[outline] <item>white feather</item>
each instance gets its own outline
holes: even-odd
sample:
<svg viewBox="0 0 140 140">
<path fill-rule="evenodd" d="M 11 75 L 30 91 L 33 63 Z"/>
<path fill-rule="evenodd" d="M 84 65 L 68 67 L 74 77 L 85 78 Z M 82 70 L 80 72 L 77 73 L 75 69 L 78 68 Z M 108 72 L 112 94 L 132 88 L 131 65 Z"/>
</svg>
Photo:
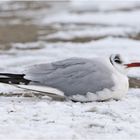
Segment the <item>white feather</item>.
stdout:
<svg viewBox="0 0 140 140">
<path fill-rule="evenodd" d="M 65 97 L 63 92 L 55 88 L 45 86 L 33 85 L 13 85 L 19 88 L 33 91 L 43 93 L 45 95 L 50 96 L 48 97 L 62 98 L 64 99 Z"/>
</svg>

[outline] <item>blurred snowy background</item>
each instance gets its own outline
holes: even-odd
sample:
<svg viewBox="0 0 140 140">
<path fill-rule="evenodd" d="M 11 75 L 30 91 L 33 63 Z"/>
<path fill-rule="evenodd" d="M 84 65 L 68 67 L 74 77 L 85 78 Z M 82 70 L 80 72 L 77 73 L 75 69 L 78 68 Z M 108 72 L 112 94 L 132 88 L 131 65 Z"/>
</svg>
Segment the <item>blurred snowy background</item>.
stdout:
<svg viewBox="0 0 140 140">
<path fill-rule="evenodd" d="M 113 53 L 119 53 L 123 55 L 127 61 L 140 61 L 140 1 L 136 0 L 66 0 L 64 1 L 0 1 L 0 71 L 16 72 L 21 71 L 24 67 L 38 63 L 44 63 L 75 56 L 78 57 L 86 57 L 90 58 L 98 56 L 107 56 Z M 0 85 L 1 96 L 0 97 L 0 139 L 27 139 L 36 139 L 40 140 L 47 139 L 55 140 L 62 139 L 84 140 L 89 139 L 110 139 L 114 140 L 119 139 L 140 139 L 140 124 L 139 120 L 140 116 L 140 89 L 130 89 L 127 97 L 118 102 L 113 101 L 102 103 L 88 103 L 84 104 L 80 103 L 50 101 L 46 99 L 41 99 L 34 97 L 30 98 L 24 97 L 5 97 L 3 94 L 7 93 L 12 95 L 15 91 L 20 93 L 23 91 L 18 91 L 10 87 L 4 85 Z M 128 73 L 129 76 L 140 77 L 140 69 L 135 69 Z"/>
</svg>

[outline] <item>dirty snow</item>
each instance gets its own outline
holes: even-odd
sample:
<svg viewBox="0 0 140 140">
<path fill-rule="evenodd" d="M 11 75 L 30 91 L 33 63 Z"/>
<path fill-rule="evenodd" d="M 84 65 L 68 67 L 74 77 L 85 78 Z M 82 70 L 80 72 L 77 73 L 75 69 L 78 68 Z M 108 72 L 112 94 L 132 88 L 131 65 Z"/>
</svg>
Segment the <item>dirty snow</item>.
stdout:
<svg viewBox="0 0 140 140">
<path fill-rule="evenodd" d="M 121 1 L 116 3 L 114 0 L 104 2 L 102 1 L 97 1 L 89 4 L 89 0 L 85 1 L 87 2 L 74 0 L 69 2 L 63 3 L 67 7 L 60 5 L 63 4 L 59 2 L 54 3 L 54 9 L 49 11 L 47 8 L 40 9 L 36 12 L 30 10 L 20 11 L 20 8 L 26 6 L 23 4 L 13 4 L 11 8 L 7 6 L 7 3 L 0 3 L 4 5 L 2 10 L 6 12 L 1 13 L 2 16 L 6 16 L 11 14 L 8 10 L 9 8 L 15 10 L 12 14 L 17 14 L 19 18 L 11 20 L 8 24 L 18 24 L 24 22 L 19 17 L 25 17 L 32 19 L 25 24 L 35 24 L 36 26 L 43 27 L 43 30 L 38 32 L 38 40 L 29 42 L 11 42 L 11 49 L 7 50 L 0 50 L 0 71 L 5 72 L 14 72 L 18 73 L 30 65 L 38 63 L 45 63 L 75 56 L 80 57 L 92 58 L 98 56 L 108 56 L 113 53 L 121 53 L 126 61 L 140 61 L 140 17 L 139 19 L 140 11 L 140 1 Z M 140 139 L 140 124 L 139 120 L 140 116 L 140 89 L 130 89 L 126 97 L 119 101 L 112 100 L 107 102 L 75 103 L 68 101 L 63 102 L 59 101 L 53 101 L 49 98 L 45 97 L 23 97 L 22 94 L 27 92 L 6 85 L 0 84 L 0 90 L 1 94 L 0 101 L 0 139 L 27 140 L 35 139 L 38 140 L 56 140 L 61 139 L 88 140 L 95 139 L 99 140 L 110 139 L 114 140 L 119 139 L 131 139 L 133 140 Z M 131 76 L 140 77 L 140 71 L 138 68 L 130 71 L 127 75 Z M 3 20 L 0 20 L 0 23 L 5 24 Z M 14 96 L 15 93 L 21 96 Z M 52 30 L 48 34 L 47 30 Z"/>
</svg>

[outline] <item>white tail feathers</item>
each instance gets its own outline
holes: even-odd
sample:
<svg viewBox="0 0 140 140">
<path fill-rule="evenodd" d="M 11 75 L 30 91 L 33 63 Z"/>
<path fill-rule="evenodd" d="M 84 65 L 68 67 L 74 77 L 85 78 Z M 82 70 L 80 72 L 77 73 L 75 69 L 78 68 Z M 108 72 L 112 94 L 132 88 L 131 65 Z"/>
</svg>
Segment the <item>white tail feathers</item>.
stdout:
<svg viewBox="0 0 140 140">
<path fill-rule="evenodd" d="M 64 93 L 61 91 L 55 88 L 45 86 L 33 85 L 13 85 L 19 88 L 33 91 L 43 93 L 41 94 L 46 95 L 53 98 L 64 99 L 65 99 Z"/>
</svg>

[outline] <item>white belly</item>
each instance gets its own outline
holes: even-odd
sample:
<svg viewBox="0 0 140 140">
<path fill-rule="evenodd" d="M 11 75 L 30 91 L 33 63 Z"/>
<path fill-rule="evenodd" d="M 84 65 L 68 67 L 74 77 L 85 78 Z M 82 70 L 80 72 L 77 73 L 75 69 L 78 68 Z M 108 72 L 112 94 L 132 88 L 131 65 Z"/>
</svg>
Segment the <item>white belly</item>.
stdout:
<svg viewBox="0 0 140 140">
<path fill-rule="evenodd" d="M 127 94 L 129 86 L 128 77 L 118 72 L 116 72 L 113 76 L 114 81 L 115 83 L 115 87 L 113 87 L 113 93 L 112 94 L 114 99 L 121 99 L 122 98 Z"/>
</svg>

